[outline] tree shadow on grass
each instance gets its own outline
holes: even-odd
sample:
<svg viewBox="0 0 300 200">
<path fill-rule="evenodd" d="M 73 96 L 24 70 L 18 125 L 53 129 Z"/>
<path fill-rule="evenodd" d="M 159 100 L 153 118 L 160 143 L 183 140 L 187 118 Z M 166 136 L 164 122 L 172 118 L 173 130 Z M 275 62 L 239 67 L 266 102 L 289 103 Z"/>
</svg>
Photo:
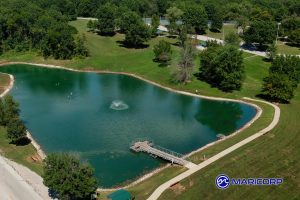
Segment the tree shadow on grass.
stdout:
<svg viewBox="0 0 300 200">
<path fill-rule="evenodd" d="M 169 64 L 169 61 L 165 62 L 162 62 L 154 58 L 152 61 L 158 64 L 158 67 L 163 67 L 161 68 L 169 66 L 170 62 Z"/>
<path fill-rule="evenodd" d="M 211 32 L 216 33 L 221 33 L 221 31 L 217 29 L 209 29 Z"/>
<path fill-rule="evenodd" d="M 125 41 L 117 41 L 118 45 L 121 47 L 127 48 L 130 49 L 144 49 L 149 47 L 149 45 L 147 44 L 134 45 L 130 44 Z"/>
<path fill-rule="evenodd" d="M 112 37 L 116 35 L 116 32 L 108 33 L 102 33 L 98 31 L 96 33 L 101 36 L 106 37 Z"/>
<path fill-rule="evenodd" d="M 261 93 L 259 94 L 257 94 L 256 97 L 267 101 L 273 103 L 290 104 L 290 101 L 283 100 L 271 98 L 268 96 Z"/>
<path fill-rule="evenodd" d="M 15 141 L 15 145 L 18 146 L 25 146 L 31 143 L 31 140 L 29 138 L 25 137 L 20 139 L 16 142 Z"/>
</svg>

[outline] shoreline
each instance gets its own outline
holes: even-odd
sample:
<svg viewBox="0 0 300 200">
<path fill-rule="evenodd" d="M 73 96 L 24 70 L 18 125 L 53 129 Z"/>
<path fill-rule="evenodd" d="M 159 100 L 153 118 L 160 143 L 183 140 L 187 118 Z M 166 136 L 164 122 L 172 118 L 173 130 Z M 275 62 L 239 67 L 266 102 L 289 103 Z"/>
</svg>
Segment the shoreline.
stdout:
<svg viewBox="0 0 300 200">
<path fill-rule="evenodd" d="M 71 68 L 60 66 L 48 64 L 41 64 L 25 62 L 4 62 L 0 63 L 0 67 L 2 66 L 20 64 L 37 66 L 38 67 L 43 67 L 48 68 L 59 69 L 76 72 L 85 73 L 110 74 L 118 74 L 130 76 L 146 82 L 153 85 L 175 93 L 194 97 L 211 100 L 220 101 L 233 102 L 245 104 L 253 107 L 256 109 L 256 113 L 254 117 L 242 127 L 239 129 L 221 139 L 215 141 L 207 144 L 206 145 L 195 150 L 189 153 L 184 156 L 186 158 L 207 148 L 223 141 L 234 136 L 243 131 L 254 123 L 261 115 L 263 111 L 258 105 L 245 101 L 238 99 L 234 99 L 219 97 L 214 97 L 196 94 L 189 92 L 182 91 L 178 90 L 168 87 L 147 79 L 135 74 L 124 72 L 116 72 L 104 70 L 79 70 Z M 165 165 L 157 168 L 139 177 L 135 180 L 128 184 L 124 186 L 119 186 L 111 188 L 99 188 L 96 190 L 100 192 L 103 191 L 112 191 L 123 188 L 128 188 L 134 186 L 143 181 L 151 177 L 161 171 L 171 166 L 169 163 Z M 46 156 L 40 145 L 36 142 L 27 130 L 27 135 L 29 135 L 32 144 L 41 158 L 45 158 Z M 13 81 L 11 81 L 10 85 L 0 97 L 4 96 L 12 89 L 14 81 L 14 77 L 9 74 Z M 246 97 L 241 98 L 245 100 L 251 100 Z"/>
</svg>

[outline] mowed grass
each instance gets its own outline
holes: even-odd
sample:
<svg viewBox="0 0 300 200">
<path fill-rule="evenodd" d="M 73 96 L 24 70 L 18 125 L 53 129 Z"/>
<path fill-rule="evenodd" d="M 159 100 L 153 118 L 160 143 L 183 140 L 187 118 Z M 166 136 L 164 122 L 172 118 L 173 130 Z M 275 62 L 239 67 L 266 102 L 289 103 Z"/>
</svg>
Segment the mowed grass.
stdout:
<svg viewBox="0 0 300 200">
<path fill-rule="evenodd" d="M 300 90 L 298 88 L 296 98 L 290 104 L 284 105 L 280 105 L 281 111 L 281 118 L 279 124 L 274 130 L 226 156 L 207 167 L 179 183 L 186 189 L 176 193 L 170 189 L 163 193 L 160 199 L 182 199 L 186 200 L 193 199 L 300 199 L 300 194 L 299 190 L 300 186 L 300 179 L 299 181 L 300 171 L 299 163 L 300 155 L 299 140 L 300 128 L 299 122 L 300 116 Z M 222 173 L 226 174 L 230 177 L 276 177 L 284 179 L 284 183 L 279 186 L 231 186 L 225 190 L 221 190 L 216 187 L 214 182 L 217 175 Z"/>
<path fill-rule="evenodd" d="M 215 38 L 217 39 L 224 40 L 224 35 L 225 37 L 228 33 L 233 32 L 237 33 L 237 27 L 236 29 L 235 25 L 231 24 L 225 24 L 220 32 L 213 32 L 209 30 L 207 30 L 205 35 L 209 37 Z"/>
<path fill-rule="evenodd" d="M 277 52 L 280 54 L 295 55 L 300 55 L 300 48 L 298 47 L 296 47 L 290 46 L 280 41 L 278 41 L 277 46 Z"/>
<path fill-rule="evenodd" d="M 8 86 L 10 82 L 10 78 L 9 75 L 1 73 L 0 74 L 0 94 L 5 91 Z"/>
<path fill-rule="evenodd" d="M 166 192 L 161 199 L 198 199 L 202 198 L 215 199 L 222 197 L 226 199 L 236 199 L 247 198 L 250 191 L 255 191 L 248 197 L 254 197 L 254 199 L 271 199 L 284 196 L 285 191 L 290 190 L 291 193 L 288 197 L 298 193 L 300 182 L 293 177 L 299 177 L 299 151 L 296 144 L 300 144 L 300 137 L 297 137 L 300 127 L 296 122 L 299 117 L 298 111 L 300 106 L 299 93 L 298 89 L 296 99 L 289 105 L 281 105 L 282 111 L 282 117 L 279 126 L 272 132 L 252 142 L 247 146 L 240 149 L 202 170 L 181 183 L 186 189 L 175 193 L 171 191 Z M 204 95 L 224 97 L 239 99 L 244 96 L 255 97 L 260 91 L 263 78 L 267 76 L 270 63 L 264 61 L 262 57 L 256 56 L 251 54 L 243 53 L 246 76 L 242 90 L 231 93 L 224 93 L 204 82 L 200 81 L 194 76 L 189 84 L 174 84 L 171 80 L 170 74 L 178 59 L 180 50 L 176 45 L 172 46 L 173 54 L 173 58 L 169 67 L 161 67 L 154 61 L 153 46 L 163 39 L 170 41 L 174 45 L 177 41 L 174 39 L 162 38 L 154 38 L 148 42 L 149 47 L 142 49 L 128 49 L 122 46 L 121 42 L 124 38 L 124 35 L 118 34 L 113 37 L 103 37 L 87 31 L 86 25 L 87 21 L 81 20 L 70 22 L 74 26 L 82 33 L 86 35 L 87 43 L 91 56 L 85 59 L 76 59 L 64 61 L 56 61 L 52 59 L 45 60 L 39 56 L 34 52 L 21 54 L 13 52 L 0 56 L 0 60 L 13 61 L 22 61 L 55 64 L 80 69 L 87 69 L 117 71 L 133 73 L 166 86 L 176 89 L 187 91 Z M 282 177 L 286 180 L 283 186 L 266 188 L 242 187 L 230 188 L 224 192 L 217 190 L 214 184 L 215 175 L 221 172 L 226 173 L 230 176 L 240 177 L 259 177 L 257 176 L 268 177 L 273 176 Z M 207 158 L 213 155 L 261 129 L 267 126 L 270 122 L 273 115 L 273 108 L 264 104 L 258 104 L 263 108 L 264 112 L 261 118 L 250 127 L 238 135 L 233 137 L 194 155 L 190 158 L 197 163 L 202 161 L 203 153 Z M 175 167 L 166 169 L 149 179 L 129 189 L 136 197 L 136 199 L 146 199 L 151 192 L 162 183 L 181 172 L 185 169 Z M 196 60 L 195 72 L 197 72 L 199 67 L 199 56 Z M 280 188 L 284 188 L 282 195 Z M 255 197 L 255 192 L 259 195 Z"/>
<path fill-rule="evenodd" d="M 32 156 L 37 156 L 36 149 L 30 144 L 22 146 L 18 146 L 10 143 L 7 137 L 6 128 L 0 126 L 0 154 L 10 159 L 27 167 L 40 175 L 41 175 L 43 171 L 42 166 L 42 162 L 40 161 L 33 161 Z"/>
</svg>

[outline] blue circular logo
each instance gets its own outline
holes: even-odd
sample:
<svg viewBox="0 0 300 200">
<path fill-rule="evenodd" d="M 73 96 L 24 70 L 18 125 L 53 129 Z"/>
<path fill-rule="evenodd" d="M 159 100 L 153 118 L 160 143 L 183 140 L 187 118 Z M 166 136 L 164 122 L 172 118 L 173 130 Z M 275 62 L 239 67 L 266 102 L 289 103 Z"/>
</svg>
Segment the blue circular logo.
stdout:
<svg viewBox="0 0 300 200">
<path fill-rule="evenodd" d="M 215 180 L 215 182 L 216 186 L 220 189 L 225 189 L 229 187 L 230 183 L 230 179 L 227 175 L 223 174 L 221 174 L 217 176 Z"/>
</svg>

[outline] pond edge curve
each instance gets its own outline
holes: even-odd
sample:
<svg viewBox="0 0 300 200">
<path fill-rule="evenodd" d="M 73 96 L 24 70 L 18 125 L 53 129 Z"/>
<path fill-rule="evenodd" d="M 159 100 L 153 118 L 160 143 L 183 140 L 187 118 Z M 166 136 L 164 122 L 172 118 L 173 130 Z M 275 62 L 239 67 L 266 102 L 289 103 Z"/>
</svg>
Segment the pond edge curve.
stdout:
<svg viewBox="0 0 300 200">
<path fill-rule="evenodd" d="M 38 67 L 42 67 L 56 69 L 60 69 L 74 72 L 85 73 L 108 74 L 115 74 L 126 75 L 140 80 L 161 88 L 175 93 L 194 97 L 199 98 L 217 101 L 235 102 L 245 104 L 253 107 L 257 110 L 255 116 L 242 127 L 239 129 L 221 139 L 215 141 L 207 144 L 206 145 L 195 150 L 189 153 L 184 156 L 185 158 L 190 156 L 207 148 L 223 141 L 234 136 L 243 131 L 252 125 L 261 115 L 263 111 L 258 105 L 239 99 L 234 99 L 219 97 L 214 97 L 197 94 L 192 93 L 174 89 L 160 84 L 142 77 L 138 75 L 132 73 L 124 72 L 117 72 L 105 70 L 80 70 L 61 66 L 48 64 L 44 64 L 25 62 L 4 62 L 0 63 L 0 67 L 2 66 L 22 64 L 25 65 L 30 65 Z M 139 177 L 135 178 L 135 180 L 128 184 L 124 186 L 118 186 L 111 188 L 98 188 L 97 191 L 112 191 L 123 188 L 128 188 L 133 186 L 151 177 L 164 169 L 169 168 L 170 164 L 165 165 L 157 168 Z M 27 130 L 27 135 L 30 139 L 32 144 L 41 158 L 44 159 L 46 155 L 39 144 L 38 144 Z M 14 79 L 13 75 L 9 74 L 11 80 L 9 85 L 7 89 L 0 95 L 0 99 L 1 98 L 8 94 L 13 87 L 14 83 Z M 248 99 L 246 96 L 241 99 Z"/>
</svg>

